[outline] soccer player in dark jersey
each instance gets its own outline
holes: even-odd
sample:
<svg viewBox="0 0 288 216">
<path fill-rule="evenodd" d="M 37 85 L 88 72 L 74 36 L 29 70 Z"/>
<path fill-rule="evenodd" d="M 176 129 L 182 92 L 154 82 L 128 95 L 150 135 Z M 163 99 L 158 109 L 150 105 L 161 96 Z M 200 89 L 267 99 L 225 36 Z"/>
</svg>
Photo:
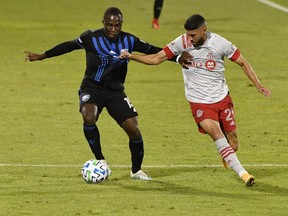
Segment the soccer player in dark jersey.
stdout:
<svg viewBox="0 0 288 216">
<path fill-rule="evenodd" d="M 101 150 L 100 135 L 96 123 L 103 108 L 105 107 L 110 115 L 119 125 L 125 131 L 129 138 L 129 146 L 131 153 L 132 167 L 130 175 L 132 179 L 151 180 L 149 176 L 141 170 L 141 167 L 144 155 L 143 139 L 139 128 L 137 118 L 138 114 L 124 91 L 124 84 L 127 72 L 127 68 L 128 60 L 117 58 L 123 50 L 129 52 L 136 51 L 147 54 L 151 54 L 159 52 L 163 48 L 156 47 L 141 40 L 137 37 L 121 30 L 123 21 L 123 14 L 118 8 L 112 7 L 105 11 L 102 22 L 105 27 L 94 31 L 89 30 L 81 34 L 81 36 L 74 40 L 61 43 L 41 54 L 38 54 L 26 51 L 26 60 L 30 61 L 41 60 L 65 54 L 74 50 L 84 49 L 86 52 L 86 66 L 85 75 L 82 81 L 79 92 L 80 108 L 84 123 L 83 126 L 84 134 L 94 155 L 97 160 L 101 160 L 107 164 L 104 156 Z M 111 175 L 111 171 L 108 166 L 108 174 Z"/>
<path fill-rule="evenodd" d="M 153 9 L 153 13 L 152 28 L 157 29 L 159 29 L 160 28 L 159 19 L 163 6 L 163 1 L 165 0 L 155 0 L 154 3 Z"/>
</svg>

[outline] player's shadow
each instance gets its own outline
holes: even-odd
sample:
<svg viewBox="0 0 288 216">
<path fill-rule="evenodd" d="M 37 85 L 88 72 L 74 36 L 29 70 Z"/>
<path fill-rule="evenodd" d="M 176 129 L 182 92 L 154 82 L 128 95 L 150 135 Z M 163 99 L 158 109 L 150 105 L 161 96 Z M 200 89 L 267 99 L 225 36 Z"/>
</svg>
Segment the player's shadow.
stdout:
<svg viewBox="0 0 288 216">
<path fill-rule="evenodd" d="M 190 169 L 178 170 L 173 170 L 173 172 L 162 172 L 162 173 L 158 171 L 158 176 L 155 171 L 153 176 L 155 180 L 145 182 L 137 180 L 132 180 L 126 175 L 114 180 L 119 187 L 129 190 L 140 191 L 154 191 L 171 193 L 175 194 L 202 196 L 208 196 L 240 199 L 238 198 L 249 200 L 249 199 L 254 200 L 253 196 L 249 196 L 245 193 L 232 193 L 228 189 L 226 193 L 224 190 L 211 190 L 211 184 L 213 184 L 213 180 L 211 183 L 206 182 L 210 180 L 206 178 L 204 183 L 201 179 L 197 179 L 197 172 L 201 172 L 201 169 L 195 168 L 188 168 Z M 243 187 L 243 190 L 255 191 L 260 192 L 264 194 L 268 194 L 271 196 L 287 196 L 288 192 L 288 188 L 285 188 L 277 186 L 273 186 L 263 182 L 261 180 L 251 187 L 247 187 L 236 177 L 234 178 L 238 181 L 233 182 L 238 185 Z M 170 180 L 156 180 L 158 179 L 167 177 L 176 175 L 177 176 L 181 176 L 186 172 L 194 173 L 195 179 L 186 179 L 192 182 L 191 186 L 183 185 L 180 183 Z M 134 182 L 136 181 L 142 182 L 140 184 Z M 207 183 L 210 185 L 206 187 Z M 194 182 L 199 182 L 199 184 Z M 233 178 L 230 180 L 233 181 Z"/>
</svg>

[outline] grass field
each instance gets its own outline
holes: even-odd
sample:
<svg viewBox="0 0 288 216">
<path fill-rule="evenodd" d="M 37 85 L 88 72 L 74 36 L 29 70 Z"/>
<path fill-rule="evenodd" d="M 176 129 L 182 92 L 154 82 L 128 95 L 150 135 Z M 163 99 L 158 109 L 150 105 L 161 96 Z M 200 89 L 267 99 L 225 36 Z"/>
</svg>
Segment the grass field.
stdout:
<svg viewBox="0 0 288 216">
<path fill-rule="evenodd" d="M 134 0 L 103 0 L 99 1 L 57 0 L 0 0 L 0 38 L 2 43 L 0 52 L 0 216 L 25 215 L 84 215 L 166 215 L 288 215 L 288 122 L 287 76 L 288 60 L 287 54 L 288 46 L 288 14 L 254 0 L 165 0 L 164 6 L 160 21 L 161 27 L 158 31 L 151 29 L 152 10 L 153 0 L 142 1 Z M 84 182 L 80 174 L 82 164 L 93 157 L 82 132 L 82 118 L 78 111 L 78 100 L 77 93 L 85 68 L 85 55 L 83 51 L 76 51 L 66 55 L 41 62 L 25 63 L 23 51 L 42 52 L 61 42 L 74 39 L 87 29 L 96 29 L 102 27 L 101 21 L 104 10 L 111 6 L 117 6 L 124 12 L 124 21 L 123 29 L 155 45 L 163 46 L 184 32 L 183 25 L 187 17 L 194 13 L 201 13 L 206 17 L 210 31 L 216 32 L 235 43 L 254 68 L 261 82 L 272 91 L 271 99 L 266 99 L 253 88 L 241 69 L 233 63 L 226 61 L 226 75 L 231 94 L 234 101 L 240 146 L 238 157 L 247 170 L 256 177 L 256 184 L 252 187 L 245 187 L 233 171 L 222 168 L 220 158 L 210 137 L 199 134 L 193 119 L 187 102 L 184 96 L 183 84 L 180 66 L 170 62 L 157 66 L 148 66 L 133 62 L 129 63 L 129 70 L 126 83 L 126 92 L 139 113 L 139 123 L 145 142 L 145 155 L 143 167 L 155 180 L 150 182 L 134 181 L 129 178 L 130 156 L 127 137 L 114 121 L 104 111 L 98 122 L 101 135 L 103 151 L 112 169 L 113 173 L 110 179 L 98 185 L 89 185 Z M 288 8 L 287 0 L 272 0 L 277 3 Z"/>
</svg>

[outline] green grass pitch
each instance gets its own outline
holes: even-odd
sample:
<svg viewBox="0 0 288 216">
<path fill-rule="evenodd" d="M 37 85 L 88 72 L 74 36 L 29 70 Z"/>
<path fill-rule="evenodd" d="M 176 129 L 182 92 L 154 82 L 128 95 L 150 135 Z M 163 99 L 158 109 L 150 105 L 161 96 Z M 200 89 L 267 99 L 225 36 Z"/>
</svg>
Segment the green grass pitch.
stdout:
<svg viewBox="0 0 288 216">
<path fill-rule="evenodd" d="M 0 15 L 0 166 L 0 216 L 29 215 L 53 216 L 63 215 L 80 216 L 95 215 L 143 215 L 147 216 L 188 215 L 275 215 L 280 216 L 288 215 L 288 122 L 287 76 L 288 60 L 287 56 L 288 44 L 288 14 L 254 0 L 165 0 L 160 20 L 161 27 L 158 31 L 151 28 L 153 0 L 142 1 L 134 0 L 40 0 L 1 0 Z M 139 113 L 139 126 L 143 134 L 145 145 L 145 154 L 143 169 L 156 180 L 149 182 L 134 181 L 129 178 L 130 164 L 130 156 L 127 137 L 114 121 L 103 111 L 98 123 L 101 135 L 103 150 L 113 172 L 110 179 L 98 185 L 86 184 L 80 174 L 82 164 L 93 157 L 82 132 L 82 118 L 78 111 L 78 100 L 77 93 L 85 68 L 85 55 L 83 51 L 76 51 L 63 56 L 38 62 L 24 62 L 23 50 L 42 52 L 59 43 L 76 38 L 85 30 L 101 28 L 103 11 L 110 6 L 118 6 L 124 14 L 123 29 L 151 43 L 162 47 L 184 32 L 183 24 L 189 15 L 200 12 L 207 20 L 209 29 L 225 37 L 238 46 L 242 53 L 250 62 L 262 83 L 272 91 L 271 99 L 267 99 L 258 93 L 238 66 L 226 59 L 226 77 L 235 106 L 240 148 L 237 154 L 244 167 L 257 178 L 254 187 L 246 187 L 232 170 L 226 170 L 222 167 L 220 158 L 211 139 L 198 132 L 185 97 L 180 66 L 169 61 L 157 66 L 149 66 L 130 62 L 126 85 L 126 92 Z M 272 0 L 287 7 L 287 0 Z"/>
</svg>

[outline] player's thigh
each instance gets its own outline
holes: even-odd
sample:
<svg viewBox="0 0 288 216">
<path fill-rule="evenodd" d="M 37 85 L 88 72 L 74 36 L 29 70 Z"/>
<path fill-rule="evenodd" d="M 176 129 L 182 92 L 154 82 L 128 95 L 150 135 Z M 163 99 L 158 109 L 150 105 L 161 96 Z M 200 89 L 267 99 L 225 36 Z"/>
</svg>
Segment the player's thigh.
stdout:
<svg viewBox="0 0 288 216">
<path fill-rule="evenodd" d="M 208 119 L 205 119 L 200 122 L 199 121 L 199 126 L 215 141 L 219 139 L 224 137 L 224 135 L 220 127 L 220 125 L 218 121 L 212 119 L 206 118 Z"/>
<path fill-rule="evenodd" d="M 87 90 L 83 90 L 79 91 L 79 106 L 80 106 L 79 110 L 81 113 L 85 124 L 91 124 L 98 120 L 98 118 L 103 109 L 103 100 L 101 96 L 102 95 L 98 93 L 97 90 L 89 89 L 85 89 Z"/>
<path fill-rule="evenodd" d="M 114 95 L 113 100 L 109 100 L 107 103 L 106 107 L 109 114 L 120 126 L 124 121 L 133 117 L 138 116 L 138 114 L 135 108 L 131 102 L 128 97 L 124 92 L 125 91 L 120 91 L 122 92 L 118 92 Z"/>
<path fill-rule="evenodd" d="M 219 121 L 218 114 L 218 108 L 213 105 L 208 104 L 194 103 L 190 102 L 190 106 L 194 120 L 198 126 L 199 133 L 200 132 L 205 134 L 206 133 L 210 134 L 209 133 L 210 129 L 210 124 L 206 124 L 206 122 L 210 123 L 210 120 L 213 120 L 217 122 Z M 199 123 L 202 122 L 202 125 Z M 203 121 L 206 120 L 208 121 Z"/>
</svg>

